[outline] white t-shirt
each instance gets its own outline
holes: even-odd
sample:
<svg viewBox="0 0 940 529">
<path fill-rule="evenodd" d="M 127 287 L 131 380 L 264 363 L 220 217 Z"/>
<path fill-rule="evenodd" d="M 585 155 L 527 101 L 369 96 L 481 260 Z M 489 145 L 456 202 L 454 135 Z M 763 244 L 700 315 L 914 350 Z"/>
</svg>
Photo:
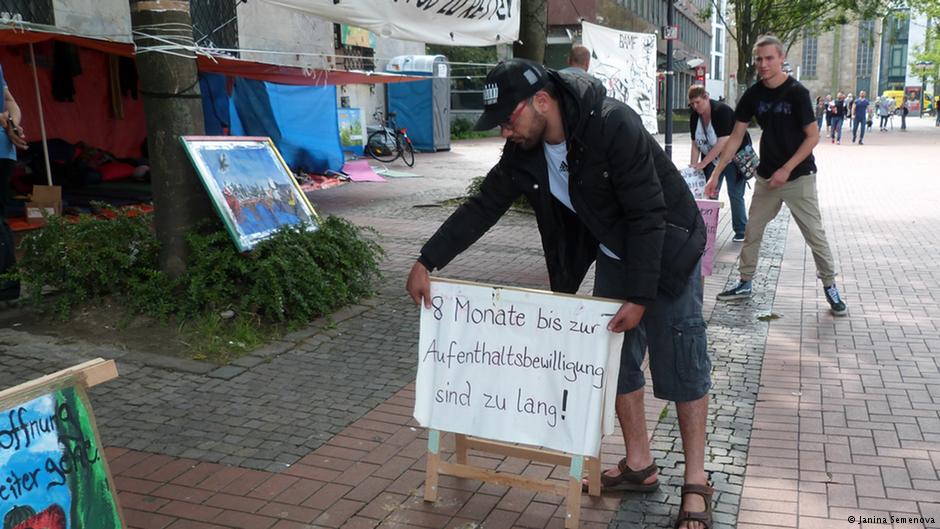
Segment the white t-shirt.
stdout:
<svg viewBox="0 0 940 529">
<path fill-rule="evenodd" d="M 701 119 L 699 119 L 695 134 L 695 141 L 696 145 L 703 156 L 708 154 L 708 153 L 716 144 L 718 140 L 717 136 L 712 125 L 711 119 L 706 127 L 704 127 Z"/>
<path fill-rule="evenodd" d="M 548 168 L 548 172 L 550 191 L 554 197 L 558 199 L 561 203 L 577 214 L 571 202 L 569 190 L 569 175 L 567 161 L 567 147 L 566 143 L 562 143 L 555 145 L 543 142 L 543 149 Z M 600 250 L 609 257 L 619 260 L 619 257 L 603 244 L 599 244 Z"/>
</svg>

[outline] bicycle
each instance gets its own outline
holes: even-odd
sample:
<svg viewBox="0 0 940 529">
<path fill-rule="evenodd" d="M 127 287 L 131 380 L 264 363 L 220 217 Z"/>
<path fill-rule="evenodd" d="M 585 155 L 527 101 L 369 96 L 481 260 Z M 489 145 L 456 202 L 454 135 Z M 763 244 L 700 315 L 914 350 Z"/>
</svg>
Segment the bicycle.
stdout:
<svg viewBox="0 0 940 529">
<path fill-rule="evenodd" d="M 383 119 L 382 110 L 377 110 L 372 117 L 381 125 L 381 129 L 369 134 L 365 148 L 367 154 L 378 161 L 388 163 L 392 162 L 400 157 L 408 167 L 413 167 L 415 160 L 415 153 L 413 145 L 407 134 L 407 128 L 398 128 L 394 119 L 396 115 L 393 111 L 388 113 L 388 119 Z"/>
</svg>

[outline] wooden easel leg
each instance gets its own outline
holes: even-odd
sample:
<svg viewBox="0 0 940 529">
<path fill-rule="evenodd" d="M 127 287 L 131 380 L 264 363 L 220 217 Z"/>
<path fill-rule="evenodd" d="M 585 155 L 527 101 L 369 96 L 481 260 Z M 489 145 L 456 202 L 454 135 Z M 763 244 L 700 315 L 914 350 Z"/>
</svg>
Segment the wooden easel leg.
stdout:
<svg viewBox="0 0 940 529">
<path fill-rule="evenodd" d="M 459 464 L 467 464 L 467 440 L 465 434 L 455 434 L 455 444 L 456 462 Z"/>
<path fill-rule="evenodd" d="M 600 462 L 600 456 L 588 458 L 587 461 L 588 485 L 589 485 L 588 492 L 589 496 L 599 496 L 601 493 L 601 481 L 600 477 L 602 472 Z"/>
<path fill-rule="evenodd" d="M 433 429 L 429 429 L 428 446 L 424 500 L 429 502 L 433 502 L 437 500 L 440 457 L 440 431 Z"/>
<path fill-rule="evenodd" d="M 583 456 L 577 455 L 571 457 L 571 462 L 569 470 L 569 482 L 566 507 L 567 511 L 565 526 L 566 529 L 574 529 L 578 528 L 580 520 L 580 506 L 582 490 L 581 482 L 583 471 Z"/>
</svg>

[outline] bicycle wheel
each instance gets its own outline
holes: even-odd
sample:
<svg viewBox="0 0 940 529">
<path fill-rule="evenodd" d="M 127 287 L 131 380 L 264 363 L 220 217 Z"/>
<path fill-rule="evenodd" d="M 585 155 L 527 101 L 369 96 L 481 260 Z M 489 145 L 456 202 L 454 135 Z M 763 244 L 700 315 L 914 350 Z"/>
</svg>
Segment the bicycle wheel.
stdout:
<svg viewBox="0 0 940 529">
<path fill-rule="evenodd" d="M 400 152 L 396 144 L 396 140 L 393 134 L 386 130 L 378 130 L 370 134 L 365 149 L 366 153 L 373 158 L 379 161 L 388 163 L 393 161 L 398 158 Z"/>
<path fill-rule="evenodd" d="M 401 154 L 401 158 L 408 167 L 413 167 L 415 162 L 415 153 L 413 145 L 409 138 L 399 138 L 403 141 L 399 144 Z"/>
</svg>

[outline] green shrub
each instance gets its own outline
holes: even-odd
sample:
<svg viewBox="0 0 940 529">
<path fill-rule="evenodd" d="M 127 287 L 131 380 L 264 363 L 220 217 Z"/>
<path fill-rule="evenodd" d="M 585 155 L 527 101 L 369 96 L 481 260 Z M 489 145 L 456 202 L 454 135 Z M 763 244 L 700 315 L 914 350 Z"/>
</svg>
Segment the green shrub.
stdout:
<svg viewBox="0 0 940 529">
<path fill-rule="evenodd" d="M 487 137 L 491 137 L 496 135 L 496 133 L 492 131 L 477 131 L 473 130 L 474 122 L 463 118 L 455 118 L 451 125 L 451 138 L 455 140 L 480 138 Z"/>
<path fill-rule="evenodd" d="M 51 286 L 60 293 L 55 298 L 55 311 L 62 316 L 67 316 L 73 307 L 83 302 L 115 292 L 126 292 L 131 285 L 144 279 L 156 267 L 159 245 L 153 233 L 150 216 L 131 217 L 124 213 L 114 212 L 114 219 L 104 221 L 84 214 L 74 223 L 61 216 L 50 216 L 45 227 L 26 236 L 21 245 L 22 257 L 17 264 L 17 274 L 24 284 L 30 299 L 41 301 L 43 286 Z"/>
<path fill-rule="evenodd" d="M 165 319 L 171 316 L 198 322 L 194 327 L 211 330 L 223 328 L 226 323 L 217 321 L 220 312 L 234 310 L 238 326 L 245 327 L 279 324 L 298 325 L 369 295 L 378 276 L 382 249 L 359 228 L 338 217 L 328 217 L 314 233 L 297 227 L 285 227 L 246 254 L 240 254 L 226 232 L 193 233 L 186 237 L 191 250 L 185 274 L 173 279 L 158 269 L 158 243 L 154 235 L 150 216 L 129 217 L 118 213 L 116 218 L 108 221 L 83 215 L 74 224 L 60 217 L 51 217 L 46 227 L 26 236 L 22 242 L 23 258 L 18 262 L 16 275 L 27 285 L 30 299 L 43 304 L 42 289 L 47 285 L 60 292 L 54 297 L 56 312 L 65 317 L 79 304 L 109 295 L 124 302 L 133 311 Z"/>
</svg>

